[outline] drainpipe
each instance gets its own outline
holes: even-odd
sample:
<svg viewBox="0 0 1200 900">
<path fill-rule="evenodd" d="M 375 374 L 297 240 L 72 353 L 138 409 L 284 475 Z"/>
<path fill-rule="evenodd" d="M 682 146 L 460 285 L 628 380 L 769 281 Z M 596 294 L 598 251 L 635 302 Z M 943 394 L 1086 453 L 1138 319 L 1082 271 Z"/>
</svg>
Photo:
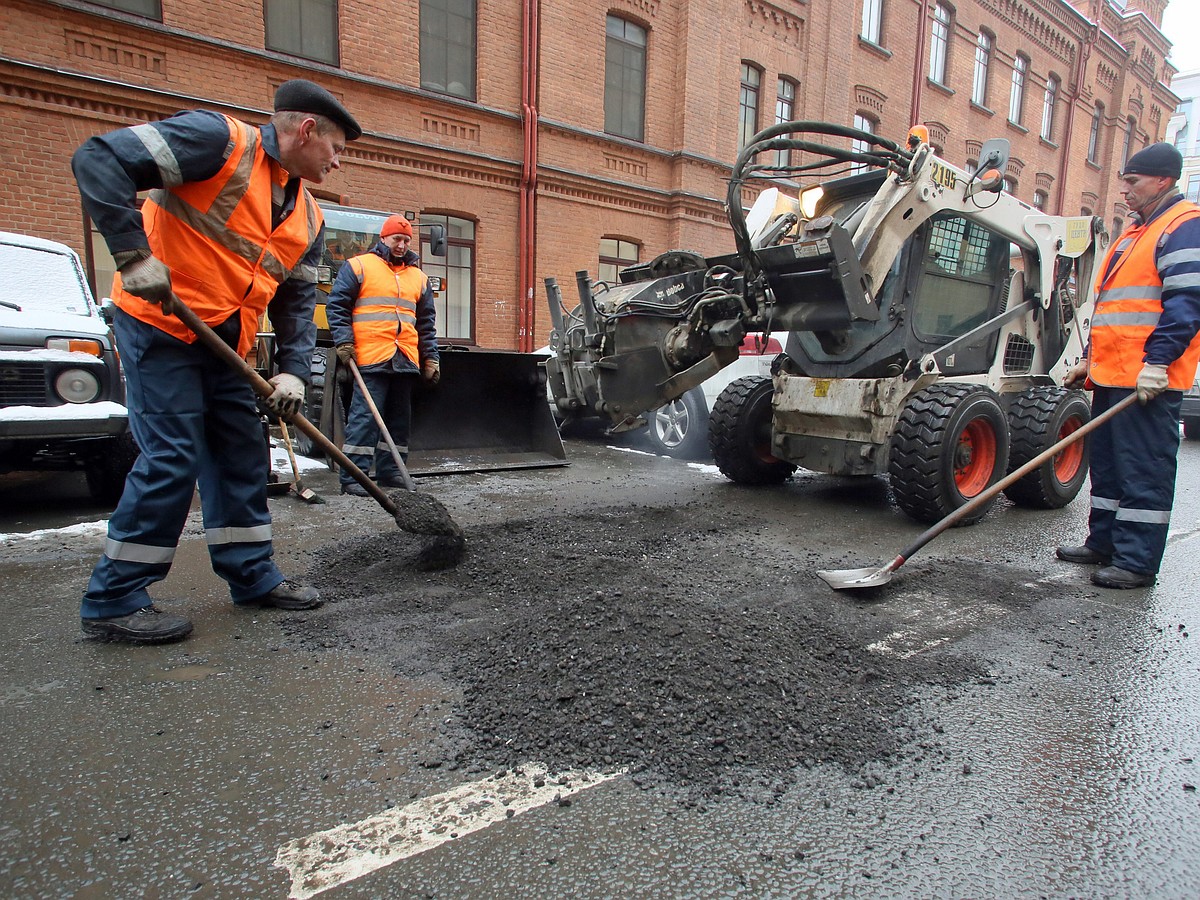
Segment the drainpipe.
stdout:
<svg viewBox="0 0 1200 900">
<path fill-rule="evenodd" d="M 921 123 L 920 112 L 926 62 L 927 44 L 929 30 L 929 7 L 931 0 L 922 0 L 919 14 L 918 31 L 912 83 L 912 101 L 910 117 L 910 128 Z"/>
<path fill-rule="evenodd" d="M 1077 104 L 1081 96 L 1087 61 L 1098 38 L 1099 29 L 1098 21 L 1090 29 L 1090 35 L 1082 45 L 1076 59 L 1075 70 L 1073 74 L 1074 88 L 1070 96 L 1059 165 L 1056 205 L 1057 214 L 1062 216 L 1065 202 L 1067 173 L 1070 161 L 1074 127 L 1077 111 Z"/>
<path fill-rule="evenodd" d="M 519 299 L 518 306 L 518 349 L 522 352 L 533 351 L 536 229 L 536 198 L 538 158 L 538 89 L 539 0 L 523 0 L 522 47 L 522 104 L 523 154 L 520 187 L 518 238 Z"/>
</svg>

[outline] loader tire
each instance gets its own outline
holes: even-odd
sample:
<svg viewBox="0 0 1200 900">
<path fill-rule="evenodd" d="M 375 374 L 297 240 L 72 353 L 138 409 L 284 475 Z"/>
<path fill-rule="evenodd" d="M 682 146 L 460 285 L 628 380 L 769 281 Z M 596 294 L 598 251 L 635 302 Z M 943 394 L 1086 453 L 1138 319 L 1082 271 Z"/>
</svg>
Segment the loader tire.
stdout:
<svg viewBox="0 0 1200 900">
<path fill-rule="evenodd" d="M 790 477 L 798 467 L 774 456 L 771 452 L 772 409 L 773 382 L 757 375 L 738 378 L 726 386 L 715 402 L 709 421 L 709 446 L 717 466 L 726 477 L 739 484 L 752 485 L 778 484 Z"/>
<path fill-rule="evenodd" d="M 985 386 L 953 383 L 934 384 L 919 392 L 906 404 L 892 437 L 889 470 L 892 491 L 899 509 L 920 522 L 937 522 L 982 492 L 1005 475 L 1009 448 L 1008 424 L 996 394 Z M 982 519 L 991 505 L 990 501 L 959 521 L 958 525 L 972 525 Z"/>
<path fill-rule="evenodd" d="M 1068 391 L 1059 387 L 1043 386 L 1025 390 L 1014 397 L 1009 408 L 1010 445 L 1009 472 L 1014 471 L 1051 446 L 1080 428 L 1091 419 L 1091 410 L 1087 400 L 1079 391 Z M 1064 507 L 1076 497 L 1086 479 L 1088 468 L 1088 455 L 1086 438 L 1070 445 L 1005 490 L 1006 496 L 1019 506 L 1037 509 L 1055 509 Z"/>
</svg>

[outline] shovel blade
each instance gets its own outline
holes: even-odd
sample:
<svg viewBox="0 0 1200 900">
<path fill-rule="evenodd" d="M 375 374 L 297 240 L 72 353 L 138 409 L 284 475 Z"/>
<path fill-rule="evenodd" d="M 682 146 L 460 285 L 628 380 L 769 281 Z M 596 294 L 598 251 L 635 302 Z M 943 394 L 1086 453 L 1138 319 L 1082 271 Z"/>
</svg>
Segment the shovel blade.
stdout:
<svg viewBox="0 0 1200 900">
<path fill-rule="evenodd" d="M 889 564 L 882 567 L 868 567 L 840 570 L 818 570 L 817 575 L 835 590 L 847 590 L 871 588 L 881 586 L 890 582 L 894 566 Z"/>
</svg>

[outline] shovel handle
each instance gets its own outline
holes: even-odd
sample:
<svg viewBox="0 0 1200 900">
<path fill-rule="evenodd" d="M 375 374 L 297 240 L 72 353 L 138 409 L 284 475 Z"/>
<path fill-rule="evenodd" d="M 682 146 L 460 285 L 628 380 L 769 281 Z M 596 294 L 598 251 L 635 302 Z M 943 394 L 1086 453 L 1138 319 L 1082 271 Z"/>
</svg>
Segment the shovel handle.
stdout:
<svg viewBox="0 0 1200 900">
<path fill-rule="evenodd" d="M 243 375 L 259 396 L 266 398 L 274 394 L 274 387 L 240 356 L 236 351 L 217 336 L 207 324 L 177 296 L 172 294 L 175 315 L 191 330 L 195 333 L 198 339 L 216 355 Z M 312 423 L 297 411 L 290 418 L 293 425 L 307 436 L 347 471 L 394 519 L 398 513 L 398 508 L 388 495 L 358 467 L 330 440 Z"/>
<path fill-rule="evenodd" d="M 885 569 L 892 572 L 928 543 L 947 529 L 992 499 L 1008 487 L 1028 474 L 1071 444 L 1080 439 L 1137 401 L 1137 392 L 1133 392 L 1108 410 L 1092 419 L 1003 478 L 980 493 L 933 525 L 900 552 L 899 556 Z"/>
<path fill-rule="evenodd" d="M 352 358 L 347 362 L 351 371 L 368 407 L 369 408 L 399 470 L 407 490 L 413 492 L 417 489 L 393 440 L 382 416 L 371 394 L 366 385 L 356 361 Z"/>
</svg>

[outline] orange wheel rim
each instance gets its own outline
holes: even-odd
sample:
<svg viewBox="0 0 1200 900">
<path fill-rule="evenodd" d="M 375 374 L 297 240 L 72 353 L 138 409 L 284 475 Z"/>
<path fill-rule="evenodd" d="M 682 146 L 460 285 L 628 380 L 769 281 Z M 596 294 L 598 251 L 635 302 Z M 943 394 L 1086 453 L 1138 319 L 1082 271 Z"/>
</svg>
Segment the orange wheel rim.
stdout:
<svg viewBox="0 0 1200 900">
<path fill-rule="evenodd" d="M 954 471 L 955 484 L 960 494 L 966 498 L 973 498 L 987 487 L 995 470 L 997 444 L 996 433 L 986 420 L 976 419 L 967 425 L 961 434 L 955 450 Z"/>
<path fill-rule="evenodd" d="M 1082 467 L 1084 455 L 1084 446 L 1083 441 L 1076 441 L 1054 456 L 1052 461 L 1054 474 L 1057 481 L 1064 484 L 1070 482 L 1078 473 Z M 1083 421 L 1078 417 L 1072 417 L 1064 422 L 1058 433 L 1057 440 L 1061 441 L 1082 427 Z"/>
</svg>

